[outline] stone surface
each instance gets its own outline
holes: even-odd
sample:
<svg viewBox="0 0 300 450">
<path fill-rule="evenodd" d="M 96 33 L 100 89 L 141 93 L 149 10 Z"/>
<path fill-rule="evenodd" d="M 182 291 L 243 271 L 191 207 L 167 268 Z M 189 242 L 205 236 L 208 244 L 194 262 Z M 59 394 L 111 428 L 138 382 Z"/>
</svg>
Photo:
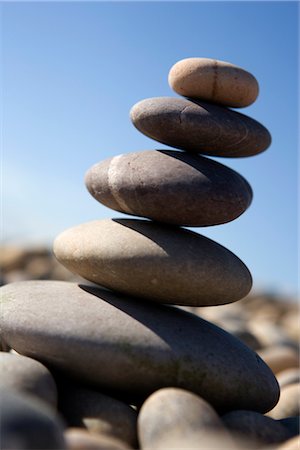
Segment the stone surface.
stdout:
<svg viewBox="0 0 300 450">
<path fill-rule="evenodd" d="M 296 383 L 300 383 L 300 369 L 298 368 L 289 368 L 281 371 L 276 374 L 276 377 L 280 386 L 280 388 L 282 388 L 290 384 Z"/>
<path fill-rule="evenodd" d="M 85 182 L 89 191 L 98 201 L 111 208 L 118 211 L 138 216 L 147 217 L 156 221 L 183 226 L 209 226 L 228 222 L 240 216 L 250 205 L 252 198 L 252 191 L 250 185 L 241 175 L 229 168 L 208 158 L 177 151 L 165 150 L 147 151 L 126 154 L 117 156 L 99 163 L 90 168 L 86 175 Z"/>
<path fill-rule="evenodd" d="M 186 97 L 198 98 L 198 99 L 224 105 L 238 108 L 248 106 L 254 102 L 258 96 L 259 88 L 258 83 L 254 76 L 247 71 L 239 67 L 228 62 L 206 58 L 187 58 L 177 62 L 170 70 L 168 78 L 169 84 L 172 89 L 179 94 Z"/>
<path fill-rule="evenodd" d="M 251 276 L 245 265 L 231 252 L 215 242 L 205 237 L 191 231 L 141 220 L 129 219 L 107 219 L 86 223 L 69 229 L 59 235 L 54 242 L 54 252 L 59 261 L 72 271 L 93 282 L 122 293 L 136 296 L 163 303 L 187 305 L 213 305 L 229 303 L 239 300 L 249 292 L 252 282 Z"/>
<path fill-rule="evenodd" d="M 271 142 L 271 135 L 265 127 L 253 119 L 242 114 L 217 105 L 187 99 L 167 97 L 159 97 L 142 100 L 133 106 L 130 113 L 131 119 L 137 129 L 147 136 L 169 146 L 196 153 L 201 153 L 211 156 L 234 157 L 252 156 L 266 150 Z"/>
<path fill-rule="evenodd" d="M 51 367 L 79 379 L 81 383 L 89 383 L 106 390 L 113 389 L 117 392 L 128 394 L 134 404 L 134 398 L 145 398 L 157 389 L 168 386 L 180 387 L 197 393 L 218 409 L 250 409 L 262 412 L 270 410 L 278 401 L 279 389 L 277 382 L 271 371 L 255 353 L 239 341 L 221 329 L 193 315 L 172 306 L 160 305 L 119 296 L 109 291 L 92 286 L 52 281 L 27 281 L 1 287 L 3 333 L 7 342 L 20 353 L 37 358 Z"/>
<path fill-rule="evenodd" d="M 280 397 L 279 401 L 275 407 L 267 415 L 275 419 L 282 419 L 294 416 L 300 416 L 300 383 L 295 383 L 286 386 L 281 389 Z"/>
<path fill-rule="evenodd" d="M 9 390 L 4 391 L 1 389 L 0 397 L 1 411 L 0 417 L 1 431 L 1 448 L 7 450 L 62 450 L 66 448 L 63 436 L 63 426 L 61 421 L 45 403 L 31 396 L 14 392 Z"/>
<path fill-rule="evenodd" d="M 123 450 L 131 448 L 124 443 L 116 439 L 109 436 L 93 434 L 83 429 L 77 428 L 68 428 L 65 433 L 65 438 L 67 445 L 67 450 Z"/>
<path fill-rule="evenodd" d="M 222 419 L 228 430 L 241 436 L 242 437 L 256 441 L 261 445 L 266 444 L 280 443 L 290 438 L 291 434 L 287 428 L 282 424 L 280 422 L 256 412 L 253 411 L 239 410 L 230 412 L 223 416 Z"/>
<path fill-rule="evenodd" d="M 218 431 L 225 432 L 225 429 L 215 410 L 204 400 L 198 396 L 182 389 L 174 388 L 164 388 L 155 392 L 146 400 L 141 409 L 138 418 L 138 431 L 139 441 L 142 449 L 157 449 L 170 448 L 170 437 L 177 442 L 179 449 L 187 436 L 190 442 L 200 442 L 206 433 L 217 433 Z"/>
<path fill-rule="evenodd" d="M 282 419 L 280 419 L 277 421 L 283 425 L 283 426 L 287 428 L 290 434 L 290 436 L 294 436 L 299 435 L 300 417 L 298 416 L 293 416 Z"/>
<path fill-rule="evenodd" d="M 36 396 L 55 407 L 57 403 L 57 392 L 55 382 L 49 370 L 39 362 L 31 358 L 15 354 L 4 352 L 0 352 L 0 388 L 4 390 L 9 389 L 29 394 Z"/>
<path fill-rule="evenodd" d="M 278 448 L 277 450 L 299 450 L 300 446 L 300 436 L 296 436 L 290 439 L 279 447 Z"/>
<path fill-rule="evenodd" d="M 60 390 L 59 399 L 59 409 L 70 427 L 85 427 L 90 431 L 94 433 L 111 436 L 117 438 L 131 446 L 137 449 L 137 432 L 136 428 L 137 414 L 135 410 L 126 404 L 95 390 L 81 387 L 72 384 L 68 381 Z"/>
<path fill-rule="evenodd" d="M 272 370 L 276 374 L 282 371 L 289 368 L 299 368 L 299 354 L 297 350 L 287 346 L 271 346 L 258 351 L 258 352 L 261 357 L 268 365 Z"/>
</svg>

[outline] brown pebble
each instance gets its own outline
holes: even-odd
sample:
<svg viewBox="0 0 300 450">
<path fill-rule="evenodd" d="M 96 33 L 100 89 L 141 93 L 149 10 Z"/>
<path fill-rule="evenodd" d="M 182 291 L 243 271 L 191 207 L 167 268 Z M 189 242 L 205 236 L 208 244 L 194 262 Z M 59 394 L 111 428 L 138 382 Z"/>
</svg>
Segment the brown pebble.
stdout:
<svg viewBox="0 0 300 450">
<path fill-rule="evenodd" d="M 275 375 L 285 369 L 291 368 L 295 368 L 299 367 L 299 357 L 298 352 L 294 349 L 290 347 L 286 346 L 275 346 L 273 347 L 268 347 L 258 351 L 258 353 L 260 356 L 272 370 Z"/>
<path fill-rule="evenodd" d="M 280 388 L 282 388 L 290 384 L 299 383 L 300 383 L 300 369 L 298 368 L 287 368 L 289 369 L 284 369 L 284 370 L 277 373 L 276 376 L 278 382 L 280 386 Z"/>
<path fill-rule="evenodd" d="M 86 430 L 79 428 L 70 428 L 65 431 L 64 435 L 66 442 L 68 450 L 126 450 L 131 448 L 125 443 L 117 439 L 110 436 L 104 435 L 95 434 L 91 433 Z"/>
</svg>

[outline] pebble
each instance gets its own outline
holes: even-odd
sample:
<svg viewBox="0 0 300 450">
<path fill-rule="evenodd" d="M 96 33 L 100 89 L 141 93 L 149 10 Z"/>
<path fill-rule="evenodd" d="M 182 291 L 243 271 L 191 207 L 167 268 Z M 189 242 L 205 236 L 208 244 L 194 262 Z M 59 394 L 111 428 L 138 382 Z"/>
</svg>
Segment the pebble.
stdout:
<svg viewBox="0 0 300 450">
<path fill-rule="evenodd" d="M 251 275 L 241 260 L 228 250 L 215 242 L 205 237 L 191 231 L 144 220 L 126 219 L 106 219 L 87 223 L 66 230 L 57 237 L 54 243 L 54 253 L 58 260 L 69 269 L 90 281 L 127 295 L 131 295 L 157 302 L 193 306 L 203 306 L 223 304 L 239 300 L 250 291 L 252 283 Z"/>
<path fill-rule="evenodd" d="M 239 108 L 248 106 L 254 102 L 258 96 L 259 88 L 258 83 L 254 76 L 247 71 L 231 63 L 214 59 L 204 58 L 186 58 L 173 65 L 169 73 L 168 79 L 170 87 L 180 95 L 187 97 L 198 98 L 198 99 L 228 106 Z"/>
<path fill-rule="evenodd" d="M 288 429 L 291 436 L 294 436 L 299 435 L 300 416 L 292 416 L 292 417 L 288 417 L 283 419 L 279 419 L 278 422 L 280 423 Z"/>
<path fill-rule="evenodd" d="M 266 363 L 270 367 L 274 374 L 276 374 L 286 369 L 291 368 L 299 368 L 299 356 L 297 350 L 287 346 L 271 346 L 258 351 L 260 356 Z"/>
<path fill-rule="evenodd" d="M 239 217 L 250 205 L 252 198 L 252 190 L 247 181 L 235 171 L 219 163 L 204 157 L 183 152 L 167 150 L 147 151 L 126 154 L 117 156 L 99 163 L 90 168 L 85 177 L 85 183 L 91 195 L 104 205 L 121 212 L 149 218 L 156 221 L 170 224 L 186 226 L 208 226 L 226 223 Z"/>
<path fill-rule="evenodd" d="M 142 449 L 161 449 L 174 448 L 170 441 L 170 436 L 180 449 L 182 445 L 187 437 L 189 443 L 200 442 L 206 433 L 218 433 L 218 431 L 225 433 L 225 429 L 219 417 L 213 408 L 204 400 L 198 396 L 182 389 L 174 388 L 170 388 L 159 389 L 155 392 L 146 400 L 141 409 L 138 418 L 138 431 L 139 441 Z"/>
<path fill-rule="evenodd" d="M 64 384 L 60 392 L 59 401 L 59 408 L 69 426 L 74 427 L 85 427 L 91 432 L 103 435 L 108 435 L 119 439 L 125 442 L 130 446 L 137 448 L 137 434 L 136 430 L 137 414 L 135 410 L 128 405 L 122 402 L 95 390 L 90 389 L 70 384 L 68 379 L 68 383 Z"/>
<path fill-rule="evenodd" d="M 291 437 L 291 433 L 289 432 L 288 428 L 279 422 L 269 417 L 253 411 L 239 410 L 237 411 L 233 411 L 228 413 L 222 417 L 223 422 L 230 432 L 235 433 L 240 436 L 255 441 L 259 444 L 270 444 L 283 442 Z"/>
<path fill-rule="evenodd" d="M 287 441 L 279 447 L 278 448 L 277 450 L 299 450 L 300 446 L 300 436 L 295 436 Z"/>
<path fill-rule="evenodd" d="M 145 135 L 157 141 L 170 146 L 192 152 L 205 154 L 211 156 L 236 157 L 253 156 L 267 149 L 271 142 L 271 136 L 267 129 L 258 122 L 251 118 L 242 114 L 217 105 L 180 98 L 164 97 L 159 97 L 142 100 L 133 106 L 130 113 L 131 119 L 135 127 Z"/>
<path fill-rule="evenodd" d="M 2 324 L 5 340 L 18 352 L 35 358 L 69 376 L 77 377 L 83 384 L 89 383 L 102 389 L 128 394 L 134 403 L 134 398 L 144 399 L 157 389 L 168 386 L 181 387 L 200 395 L 217 409 L 250 409 L 262 412 L 270 410 L 278 401 L 279 387 L 273 373 L 254 352 L 228 333 L 196 316 L 172 306 L 160 305 L 120 296 L 107 290 L 92 286 L 56 281 L 27 281 L 2 287 Z"/>
<path fill-rule="evenodd" d="M 55 407 L 57 403 L 57 391 L 54 379 L 48 369 L 39 362 L 31 358 L 6 352 L 0 352 L 0 374 L 1 372 L 0 385 L 1 389 L 9 389 L 30 394 L 36 396 Z"/>
<path fill-rule="evenodd" d="M 89 432 L 83 429 L 79 428 L 68 428 L 64 434 L 67 445 L 67 450 L 122 450 L 131 449 L 126 444 L 112 437 L 105 435 L 96 435 Z"/>
<path fill-rule="evenodd" d="M 279 401 L 275 407 L 267 415 L 275 419 L 282 419 L 294 416 L 300 416 L 300 383 L 294 383 L 294 384 L 290 384 L 282 388 Z"/>
<path fill-rule="evenodd" d="M 276 374 L 276 377 L 278 382 L 280 386 L 280 388 L 282 388 L 290 384 L 296 383 L 300 383 L 300 369 L 298 368 L 289 368 L 281 371 Z"/>
<path fill-rule="evenodd" d="M 1 432 L 1 448 L 7 450 L 63 450 L 66 448 L 63 436 L 63 425 L 61 421 L 45 403 L 34 397 L 24 394 L 17 393 L 9 390 L 3 391 L 2 389 L 0 395 L 1 412 L 0 416 Z"/>
</svg>

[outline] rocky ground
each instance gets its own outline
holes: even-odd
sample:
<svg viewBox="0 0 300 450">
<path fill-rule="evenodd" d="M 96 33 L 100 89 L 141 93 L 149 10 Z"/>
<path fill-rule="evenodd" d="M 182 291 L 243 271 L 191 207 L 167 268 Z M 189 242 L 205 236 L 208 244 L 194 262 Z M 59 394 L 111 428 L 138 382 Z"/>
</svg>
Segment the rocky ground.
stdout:
<svg viewBox="0 0 300 450">
<path fill-rule="evenodd" d="M 260 355 L 273 371 L 280 385 L 281 395 L 278 404 L 266 414 L 247 410 L 231 411 L 218 411 L 198 395 L 185 389 L 166 387 L 155 392 L 141 404 L 130 405 L 84 385 L 72 384 L 71 380 L 63 380 L 54 376 L 55 382 L 46 368 L 36 361 L 21 356 L 13 350 L 3 346 L 0 360 L 3 373 L 2 382 L 6 391 L 12 389 L 11 397 L 7 399 L 7 391 L 3 395 L 3 404 L 8 404 L 15 415 L 20 414 L 20 427 L 25 414 L 30 418 L 28 431 L 34 423 L 34 437 L 27 433 L 27 443 L 17 443 L 5 430 L 4 437 L 7 448 L 15 449 L 28 448 L 66 448 L 70 450 L 143 448 L 148 449 L 244 449 L 299 449 L 299 334 L 299 309 L 296 299 L 288 299 L 268 294 L 251 294 L 237 303 L 214 307 L 180 307 L 217 325 L 231 333 Z M 61 265 L 47 248 L 35 248 L 3 247 L 0 253 L 1 279 L 2 286 L 17 281 L 32 280 L 56 280 L 82 282 L 82 278 L 71 273 Z M 53 413 L 58 403 L 59 419 Z M 21 398 L 14 394 L 21 391 L 25 396 Z"/>
</svg>

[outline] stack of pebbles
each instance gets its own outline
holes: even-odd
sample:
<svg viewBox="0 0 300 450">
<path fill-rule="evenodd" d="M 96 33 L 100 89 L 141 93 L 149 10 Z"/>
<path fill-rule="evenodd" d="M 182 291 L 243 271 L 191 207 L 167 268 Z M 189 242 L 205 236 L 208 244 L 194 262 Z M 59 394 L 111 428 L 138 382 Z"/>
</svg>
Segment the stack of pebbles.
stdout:
<svg viewBox="0 0 300 450">
<path fill-rule="evenodd" d="M 246 180 L 236 172 L 197 153 L 213 156 L 250 156 L 265 150 L 270 143 L 270 135 L 264 127 L 252 119 L 226 108 L 247 106 L 255 100 L 259 89 L 255 78 L 246 71 L 230 64 L 208 59 L 193 58 L 178 62 L 170 71 L 169 80 L 175 91 L 188 98 L 152 98 L 136 104 L 130 113 L 134 125 L 145 134 L 161 142 L 183 150 L 153 150 L 117 156 L 93 166 L 86 175 L 86 186 L 96 199 L 112 209 L 151 220 L 127 219 L 99 220 L 77 226 L 64 232 L 54 242 L 54 254 L 67 268 L 91 282 L 80 284 L 58 281 L 28 281 L 13 283 L 2 287 L 2 338 L 7 346 L 15 350 L 11 367 L 23 358 L 36 364 L 43 364 L 54 374 L 58 389 L 58 408 L 68 426 L 89 428 L 93 433 L 72 429 L 65 432 L 68 448 L 168 448 L 212 448 L 217 429 L 222 437 L 221 448 L 238 448 L 230 440 L 218 415 L 245 409 L 278 441 L 288 438 L 286 428 L 264 414 L 276 405 L 279 395 L 279 388 L 273 373 L 258 355 L 236 338 L 215 325 L 172 305 L 195 306 L 221 305 L 237 301 L 248 293 L 252 284 L 250 272 L 237 256 L 212 240 L 180 227 L 210 226 L 228 222 L 240 216 L 251 203 L 252 191 Z M 34 424 L 37 407 L 27 399 L 16 399 L 14 390 L 5 403 L 9 411 L 17 401 L 17 408 L 26 410 Z M 43 447 L 40 441 L 38 448 L 63 448 L 57 427 L 50 447 Z M 8 412 L 6 428 L 16 428 Z M 11 437 L 8 431 L 4 436 L 7 443 Z M 43 413 L 51 425 L 54 419 Z M 51 394 L 52 405 L 57 401 Z"/>
</svg>

